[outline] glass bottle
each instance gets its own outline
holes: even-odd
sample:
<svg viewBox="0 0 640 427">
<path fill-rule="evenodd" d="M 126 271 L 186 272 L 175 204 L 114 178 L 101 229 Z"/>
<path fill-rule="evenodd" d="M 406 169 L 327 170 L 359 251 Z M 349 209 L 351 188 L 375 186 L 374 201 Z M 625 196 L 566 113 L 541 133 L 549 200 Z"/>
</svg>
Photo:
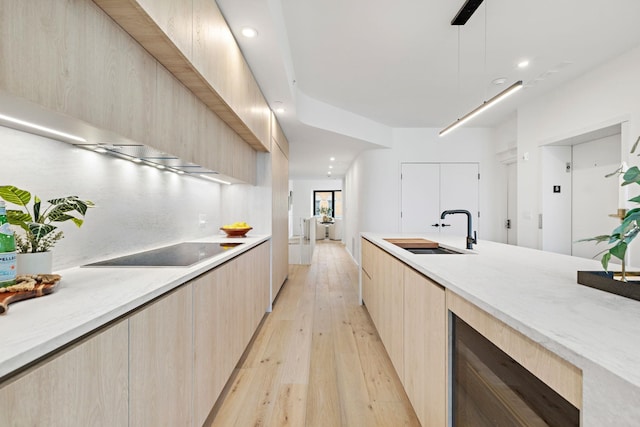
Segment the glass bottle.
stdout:
<svg viewBox="0 0 640 427">
<path fill-rule="evenodd" d="M 15 284 L 16 274 L 16 253 L 14 233 L 10 227 L 7 219 L 5 202 L 0 200 L 0 287 L 5 287 Z"/>
</svg>

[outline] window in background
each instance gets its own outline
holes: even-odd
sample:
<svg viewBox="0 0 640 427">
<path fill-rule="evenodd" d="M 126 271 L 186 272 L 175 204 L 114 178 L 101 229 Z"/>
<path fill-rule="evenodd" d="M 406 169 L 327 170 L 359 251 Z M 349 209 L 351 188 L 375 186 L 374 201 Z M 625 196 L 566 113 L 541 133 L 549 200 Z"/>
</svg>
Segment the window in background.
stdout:
<svg viewBox="0 0 640 427">
<path fill-rule="evenodd" d="M 325 215 L 332 217 L 342 217 L 342 194 L 341 190 L 315 190 L 313 200 L 313 212 L 315 216 Z"/>
</svg>

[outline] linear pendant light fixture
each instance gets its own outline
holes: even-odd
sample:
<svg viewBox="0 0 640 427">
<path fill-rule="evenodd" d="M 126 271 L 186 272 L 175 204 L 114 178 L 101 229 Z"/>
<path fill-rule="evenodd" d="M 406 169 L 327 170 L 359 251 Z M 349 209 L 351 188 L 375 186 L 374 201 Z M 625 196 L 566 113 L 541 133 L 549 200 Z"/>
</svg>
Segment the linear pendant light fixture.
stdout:
<svg viewBox="0 0 640 427">
<path fill-rule="evenodd" d="M 441 137 L 447 134 L 505 98 L 521 89 L 524 86 L 522 80 L 520 80 L 487 101 L 485 101 L 479 106 L 440 131 L 439 136 Z M 483 0 L 467 0 L 450 23 L 459 26 L 465 25 L 468 20 L 483 2 Z M 485 69 L 486 67 L 486 37 L 487 17 L 485 8 Z M 458 56 L 461 49 L 458 44 Z M 458 77 L 461 71 L 458 68 Z"/>
<path fill-rule="evenodd" d="M 478 7 L 482 4 L 483 0 L 467 0 L 458 12 L 451 22 L 451 25 L 465 25 L 469 18 L 474 14 Z"/>
<path fill-rule="evenodd" d="M 520 80 L 487 101 L 485 101 L 479 106 L 440 131 L 439 136 L 443 136 L 465 123 L 505 98 L 521 89 L 523 86 L 522 80 Z"/>
</svg>

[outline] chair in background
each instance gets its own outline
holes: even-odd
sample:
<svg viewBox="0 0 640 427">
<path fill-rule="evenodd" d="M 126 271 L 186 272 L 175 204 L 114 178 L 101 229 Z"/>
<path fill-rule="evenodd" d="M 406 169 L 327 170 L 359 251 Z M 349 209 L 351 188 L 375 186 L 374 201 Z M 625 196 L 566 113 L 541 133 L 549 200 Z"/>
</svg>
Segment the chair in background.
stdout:
<svg viewBox="0 0 640 427">
<path fill-rule="evenodd" d="M 316 218 L 316 240 L 321 240 L 325 239 L 326 235 L 326 227 L 325 225 L 321 223 L 321 218 Z"/>
<path fill-rule="evenodd" d="M 342 220 L 337 218 L 336 217 L 333 224 L 329 225 L 329 239 L 332 240 L 342 240 Z"/>
</svg>

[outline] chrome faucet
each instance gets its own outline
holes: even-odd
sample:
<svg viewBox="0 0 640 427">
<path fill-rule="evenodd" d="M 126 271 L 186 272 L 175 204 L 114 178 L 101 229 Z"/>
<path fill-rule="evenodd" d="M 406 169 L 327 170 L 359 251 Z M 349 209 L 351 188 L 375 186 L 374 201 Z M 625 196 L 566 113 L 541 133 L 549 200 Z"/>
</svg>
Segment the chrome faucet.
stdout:
<svg viewBox="0 0 640 427">
<path fill-rule="evenodd" d="M 446 215 L 453 214 L 465 214 L 467 217 L 467 230 L 466 245 L 466 249 L 473 249 L 473 244 L 477 244 L 477 235 L 475 231 L 474 231 L 472 236 L 472 220 L 471 213 L 467 210 L 444 210 L 441 215 L 441 219 L 444 219 Z"/>
</svg>

